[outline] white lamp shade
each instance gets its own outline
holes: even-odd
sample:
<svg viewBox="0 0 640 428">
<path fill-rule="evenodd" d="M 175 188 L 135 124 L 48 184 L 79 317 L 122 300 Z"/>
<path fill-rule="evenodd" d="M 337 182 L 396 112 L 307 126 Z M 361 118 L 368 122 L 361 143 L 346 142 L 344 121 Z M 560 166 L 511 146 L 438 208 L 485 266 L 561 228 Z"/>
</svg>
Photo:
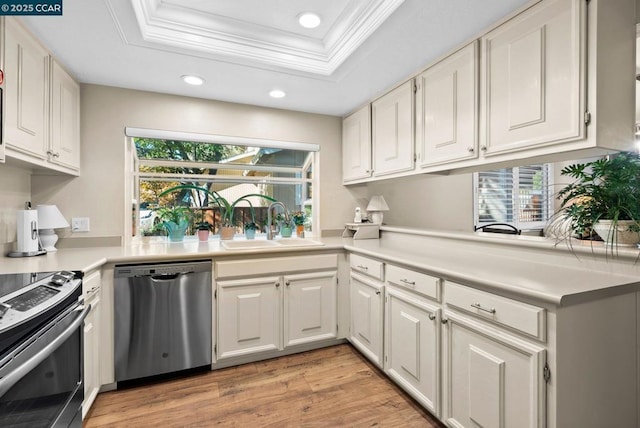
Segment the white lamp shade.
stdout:
<svg viewBox="0 0 640 428">
<path fill-rule="evenodd" d="M 37 205 L 38 219 L 38 229 L 47 229 L 64 228 L 69 227 L 69 224 L 60 211 L 56 205 Z"/>
<path fill-rule="evenodd" d="M 37 205 L 39 237 L 44 250 L 51 252 L 57 251 L 55 245 L 58 240 L 58 236 L 53 229 L 69 227 L 69 224 L 59 210 L 56 205 Z"/>
<path fill-rule="evenodd" d="M 376 195 L 371 198 L 367 207 L 367 211 L 387 211 L 390 209 L 389 208 L 383 196 L 381 195 Z"/>
</svg>

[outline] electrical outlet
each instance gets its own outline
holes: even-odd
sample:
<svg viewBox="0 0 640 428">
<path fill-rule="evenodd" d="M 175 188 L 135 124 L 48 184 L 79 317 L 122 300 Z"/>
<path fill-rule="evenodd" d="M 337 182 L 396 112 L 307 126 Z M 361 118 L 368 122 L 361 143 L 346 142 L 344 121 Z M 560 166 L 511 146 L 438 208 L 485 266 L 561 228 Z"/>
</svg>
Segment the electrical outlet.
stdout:
<svg viewBox="0 0 640 428">
<path fill-rule="evenodd" d="M 90 230 L 90 221 L 88 217 L 82 217 L 80 218 L 72 218 L 71 226 L 72 230 L 72 232 L 89 232 Z"/>
</svg>

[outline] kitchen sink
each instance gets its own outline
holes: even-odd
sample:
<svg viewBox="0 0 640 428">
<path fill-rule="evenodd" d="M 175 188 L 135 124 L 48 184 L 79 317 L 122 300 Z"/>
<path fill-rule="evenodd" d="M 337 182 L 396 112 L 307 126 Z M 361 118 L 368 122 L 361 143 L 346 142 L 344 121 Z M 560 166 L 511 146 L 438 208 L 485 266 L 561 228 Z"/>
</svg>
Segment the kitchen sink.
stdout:
<svg viewBox="0 0 640 428">
<path fill-rule="evenodd" d="M 281 245 L 291 247 L 296 247 L 317 246 L 321 246 L 326 245 L 321 242 L 308 239 L 294 238 L 285 238 L 274 241 Z"/>
<path fill-rule="evenodd" d="M 222 246 L 227 249 L 231 250 L 250 249 L 259 249 L 264 248 L 277 247 L 278 245 L 275 241 L 265 240 L 232 240 L 226 241 L 222 241 Z"/>
</svg>

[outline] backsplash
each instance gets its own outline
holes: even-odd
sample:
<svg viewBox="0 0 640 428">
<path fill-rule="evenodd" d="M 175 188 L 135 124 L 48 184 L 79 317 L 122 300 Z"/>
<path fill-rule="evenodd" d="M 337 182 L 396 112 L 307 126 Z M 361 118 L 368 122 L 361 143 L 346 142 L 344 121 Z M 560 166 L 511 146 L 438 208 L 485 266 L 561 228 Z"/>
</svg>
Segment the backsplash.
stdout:
<svg viewBox="0 0 640 428">
<path fill-rule="evenodd" d="M 16 238 L 16 211 L 24 208 L 25 202 L 31 200 L 31 179 L 30 172 L 2 164 L 0 165 L 0 246 L 7 248 L 11 247 L 11 243 L 15 242 Z"/>
</svg>

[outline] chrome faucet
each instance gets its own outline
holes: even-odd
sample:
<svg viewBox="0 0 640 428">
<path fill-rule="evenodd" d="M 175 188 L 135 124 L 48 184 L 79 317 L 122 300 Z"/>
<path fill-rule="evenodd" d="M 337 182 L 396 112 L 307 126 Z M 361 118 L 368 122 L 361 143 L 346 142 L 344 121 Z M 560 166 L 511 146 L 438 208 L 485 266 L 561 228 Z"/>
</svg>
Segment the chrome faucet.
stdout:
<svg viewBox="0 0 640 428">
<path fill-rule="evenodd" d="M 290 216 L 288 210 L 284 204 L 284 203 L 277 201 L 270 204 L 268 209 L 267 230 L 267 240 L 273 240 L 274 236 L 277 231 L 272 225 L 272 211 L 275 210 L 275 207 L 280 206 L 282 209 L 285 217 L 285 221 L 290 224 Z"/>
</svg>

